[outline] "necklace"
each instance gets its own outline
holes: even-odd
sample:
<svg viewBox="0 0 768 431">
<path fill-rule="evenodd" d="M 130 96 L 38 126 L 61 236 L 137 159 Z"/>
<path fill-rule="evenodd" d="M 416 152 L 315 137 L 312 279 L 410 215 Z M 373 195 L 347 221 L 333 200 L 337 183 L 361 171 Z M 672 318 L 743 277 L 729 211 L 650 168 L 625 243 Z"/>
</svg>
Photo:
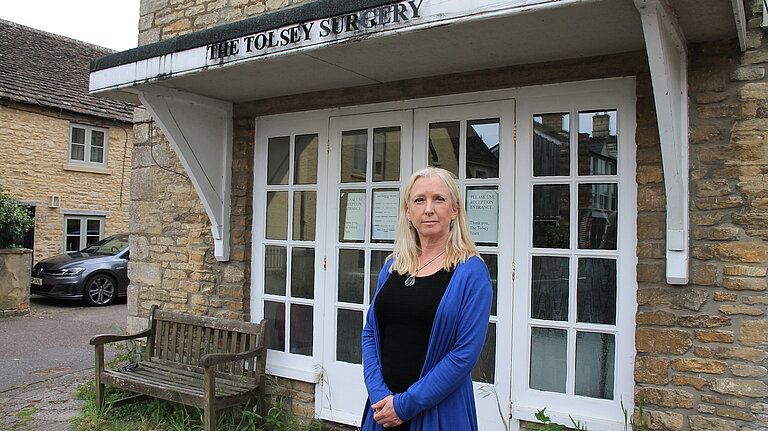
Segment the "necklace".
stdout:
<svg viewBox="0 0 768 431">
<path fill-rule="evenodd" d="M 404 284 L 409 287 L 414 285 L 415 283 L 415 278 L 419 271 L 421 270 L 433 262 L 438 258 L 444 254 L 445 254 L 445 250 L 443 250 L 443 251 L 434 257 L 428 262 L 424 265 L 418 268 L 405 280 Z"/>
</svg>

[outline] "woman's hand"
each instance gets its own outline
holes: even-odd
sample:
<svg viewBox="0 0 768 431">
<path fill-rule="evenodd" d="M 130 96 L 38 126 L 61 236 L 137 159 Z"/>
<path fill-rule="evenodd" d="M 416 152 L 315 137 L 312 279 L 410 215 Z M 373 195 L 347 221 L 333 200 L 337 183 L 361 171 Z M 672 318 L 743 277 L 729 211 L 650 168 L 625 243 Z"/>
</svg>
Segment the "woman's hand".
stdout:
<svg viewBox="0 0 768 431">
<path fill-rule="evenodd" d="M 385 428 L 397 426 L 403 423 L 403 422 L 398 416 L 395 410 L 393 401 L 394 399 L 393 395 L 389 395 L 371 406 L 375 412 L 373 418 Z"/>
</svg>

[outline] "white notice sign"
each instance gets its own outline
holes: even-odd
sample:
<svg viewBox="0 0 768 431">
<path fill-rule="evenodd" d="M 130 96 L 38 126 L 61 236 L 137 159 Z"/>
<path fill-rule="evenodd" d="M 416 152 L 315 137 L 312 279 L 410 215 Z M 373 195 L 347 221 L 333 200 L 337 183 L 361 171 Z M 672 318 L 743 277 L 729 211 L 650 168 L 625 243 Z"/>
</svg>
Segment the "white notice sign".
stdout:
<svg viewBox="0 0 768 431">
<path fill-rule="evenodd" d="M 494 189 L 479 190 L 477 189 L 468 189 L 466 197 L 466 205 L 470 228 L 474 241 L 480 243 L 497 243 L 498 233 L 498 190 Z"/>
<path fill-rule="evenodd" d="M 398 212 L 400 195 L 398 190 L 380 190 L 373 192 L 372 234 L 371 232 L 371 238 L 374 242 L 383 240 L 390 241 L 394 241 L 398 219 L 399 211 Z"/>
<path fill-rule="evenodd" d="M 365 216 L 366 192 L 351 192 L 346 194 L 346 208 L 341 208 L 345 215 L 344 230 L 342 238 L 343 241 L 364 241 L 365 237 Z M 342 199 L 342 204 L 345 202 Z"/>
</svg>

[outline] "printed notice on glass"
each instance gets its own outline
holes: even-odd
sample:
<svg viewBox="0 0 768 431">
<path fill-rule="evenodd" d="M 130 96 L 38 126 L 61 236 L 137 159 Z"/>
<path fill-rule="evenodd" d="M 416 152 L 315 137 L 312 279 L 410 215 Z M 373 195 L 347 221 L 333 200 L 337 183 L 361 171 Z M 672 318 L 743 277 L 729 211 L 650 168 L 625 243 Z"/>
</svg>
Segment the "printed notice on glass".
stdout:
<svg viewBox="0 0 768 431">
<path fill-rule="evenodd" d="M 399 194 L 399 190 L 381 190 L 373 192 L 372 230 L 371 235 L 372 241 L 394 241 L 398 218 Z"/>
<path fill-rule="evenodd" d="M 365 216 L 366 192 L 351 192 L 346 194 L 346 204 L 344 229 L 342 241 L 364 241 L 365 235 Z"/>
<path fill-rule="evenodd" d="M 498 190 L 494 189 L 467 189 L 466 205 L 470 228 L 474 241 L 480 243 L 496 243 L 498 235 Z"/>
</svg>

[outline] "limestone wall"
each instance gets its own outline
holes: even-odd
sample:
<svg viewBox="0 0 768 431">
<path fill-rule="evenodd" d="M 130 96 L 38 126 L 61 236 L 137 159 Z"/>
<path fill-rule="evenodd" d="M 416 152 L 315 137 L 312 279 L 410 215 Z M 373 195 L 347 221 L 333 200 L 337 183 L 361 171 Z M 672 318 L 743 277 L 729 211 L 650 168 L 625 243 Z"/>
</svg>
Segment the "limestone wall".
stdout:
<svg viewBox="0 0 768 431">
<path fill-rule="evenodd" d="M 24 314 L 29 312 L 29 288 L 31 277 L 29 269 L 32 264 L 32 254 L 31 250 L 18 248 L 0 249 L 0 317 L 7 315 Z"/>
<path fill-rule="evenodd" d="M 11 193 L 17 200 L 37 203 L 35 232 L 34 261 L 62 253 L 64 245 L 64 210 L 100 211 L 109 213 L 104 219 L 104 236 L 127 231 L 130 182 L 130 163 L 133 139 L 130 125 L 69 114 L 17 104 L 0 105 L 0 153 L 5 154 L 0 165 L 0 180 L 5 190 Z M 70 122 L 108 128 L 107 168 L 91 171 L 78 169 L 67 166 Z M 50 195 L 61 196 L 60 207 L 51 209 L 48 205 Z"/>
</svg>

